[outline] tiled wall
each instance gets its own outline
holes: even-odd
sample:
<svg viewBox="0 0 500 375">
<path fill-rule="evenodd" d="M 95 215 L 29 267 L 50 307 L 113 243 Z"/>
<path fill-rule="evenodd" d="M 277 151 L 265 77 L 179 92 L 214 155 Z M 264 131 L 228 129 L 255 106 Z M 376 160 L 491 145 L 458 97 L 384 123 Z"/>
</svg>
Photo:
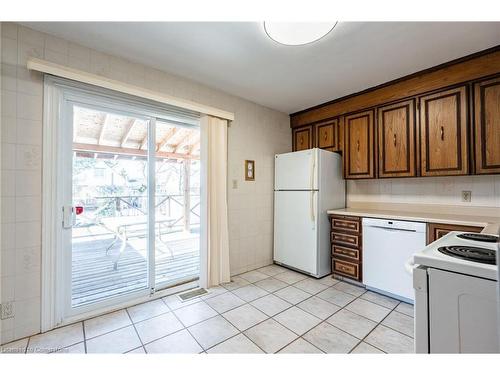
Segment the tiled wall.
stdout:
<svg viewBox="0 0 500 375">
<path fill-rule="evenodd" d="M 40 324 L 40 270 L 41 204 L 41 153 L 42 131 L 43 85 L 41 74 L 26 71 L 26 60 L 30 55 L 104 76 L 216 107 L 235 113 L 235 120 L 229 129 L 228 142 L 229 172 L 229 206 L 231 270 L 235 274 L 270 263 L 272 259 L 273 167 L 274 154 L 289 151 L 291 147 L 291 134 L 287 115 L 185 79 L 99 52 L 11 23 L 2 23 L 2 75 L 1 184 L 2 276 L 1 301 L 15 301 L 15 318 L 2 320 L 2 341 L 6 342 L 38 332 Z M 244 159 L 256 160 L 256 182 L 244 182 Z M 237 189 L 232 188 L 232 180 L 237 180 Z"/>
<path fill-rule="evenodd" d="M 420 204 L 458 205 L 465 207 L 500 207 L 500 175 L 493 175 L 489 176 L 429 177 L 414 178 L 347 181 L 347 205 L 359 202 L 415 203 Z M 462 202 L 461 191 L 471 191 L 471 202 Z"/>
</svg>

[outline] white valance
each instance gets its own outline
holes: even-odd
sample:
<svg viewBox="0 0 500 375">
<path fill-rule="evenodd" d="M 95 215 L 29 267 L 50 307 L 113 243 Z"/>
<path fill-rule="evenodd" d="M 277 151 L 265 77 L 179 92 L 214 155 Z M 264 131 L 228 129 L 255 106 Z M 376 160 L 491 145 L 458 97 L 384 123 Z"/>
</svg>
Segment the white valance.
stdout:
<svg viewBox="0 0 500 375">
<path fill-rule="evenodd" d="M 124 93 L 189 110 L 231 121 L 234 121 L 234 114 L 217 108 L 178 98 L 154 91 L 97 75 L 44 60 L 36 58 L 29 58 L 27 64 L 27 69 L 33 70 L 52 75 L 65 78 Z"/>
</svg>

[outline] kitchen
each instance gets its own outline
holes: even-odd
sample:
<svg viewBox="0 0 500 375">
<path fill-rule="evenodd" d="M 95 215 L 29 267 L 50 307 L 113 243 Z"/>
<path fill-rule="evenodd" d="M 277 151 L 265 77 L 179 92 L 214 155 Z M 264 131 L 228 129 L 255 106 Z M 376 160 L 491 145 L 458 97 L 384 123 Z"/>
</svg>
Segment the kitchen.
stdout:
<svg viewBox="0 0 500 375">
<path fill-rule="evenodd" d="M 2 22 L 2 149 L 1 192 L 2 216 L 0 356 L 7 353 L 150 354 L 261 354 L 265 353 L 300 354 L 419 354 L 500 353 L 497 241 L 500 231 L 500 30 L 497 22 L 428 22 L 424 28 L 417 22 L 212 22 L 121 22 L 119 28 L 112 22 Z M 380 46 L 366 59 L 368 49 L 375 43 Z M 426 41 L 437 34 L 434 47 Z M 244 42 L 245 50 L 233 47 Z"/>
<path fill-rule="evenodd" d="M 311 221 L 316 209 L 319 217 L 317 237 L 326 239 L 327 244 L 317 244 L 319 258 L 322 251 L 331 255 L 332 275 L 377 292 L 415 305 L 415 349 L 417 353 L 498 352 L 498 332 L 490 328 L 498 325 L 495 301 L 497 297 L 495 257 L 498 244 L 498 212 L 497 208 L 454 206 L 428 203 L 434 198 L 423 195 L 414 198 L 414 204 L 407 195 L 399 202 L 378 201 L 377 192 L 370 198 L 368 183 L 355 188 L 358 180 L 380 182 L 379 196 L 392 193 L 399 180 L 381 180 L 389 178 L 408 179 L 400 184 L 411 194 L 424 178 L 434 179 L 437 187 L 447 188 L 450 177 L 436 177 L 495 174 L 500 172 L 498 139 L 499 78 L 495 75 L 496 67 L 491 66 L 492 70 L 473 72 L 484 59 L 489 60 L 491 51 L 469 56 L 355 94 L 291 114 L 294 153 L 276 156 L 276 188 L 280 196 L 282 174 L 300 178 L 299 171 L 307 170 L 303 178 L 305 185 L 309 174 L 327 182 L 321 188 L 312 183 L 309 191 L 330 197 L 330 202 L 311 204 Z M 290 215 L 276 203 L 275 208 L 275 236 L 289 237 L 285 247 L 275 238 L 275 261 L 307 272 L 306 264 L 294 258 L 303 246 L 295 225 L 291 232 L 279 227 L 280 217 L 285 216 L 290 224 Z M 280 158 L 325 158 L 318 149 L 332 151 L 341 155 L 334 167 L 323 168 L 320 161 L 316 172 L 314 160 L 306 170 L 297 161 L 297 170 L 288 165 L 281 166 Z M 345 190 L 329 180 L 328 170 L 336 170 L 336 181 L 347 180 L 348 194 L 355 189 L 370 199 L 348 202 L 332 202 L 332 196 L 342 199 Z M 471 202 L 471 191 L 463 190 L 460 196 L 462 202 Z M 484 283 L 478 290 L 466 285 L 480 281 Z M 300 200 L 295 197 L 282 205 L 288 207 Z M 319 273 L 322 262 L 331 262 L 325 258 L 311 274 Z M 440 274 L 439 282 L 428 276 L 436 273 Z M 288 182 L 292 190 L 299 188 L 292 182 Z M 481 324 L 473 316 L 482 315 Z M 279 252 L 289 252 L 286 257 Z"/>
</svg>

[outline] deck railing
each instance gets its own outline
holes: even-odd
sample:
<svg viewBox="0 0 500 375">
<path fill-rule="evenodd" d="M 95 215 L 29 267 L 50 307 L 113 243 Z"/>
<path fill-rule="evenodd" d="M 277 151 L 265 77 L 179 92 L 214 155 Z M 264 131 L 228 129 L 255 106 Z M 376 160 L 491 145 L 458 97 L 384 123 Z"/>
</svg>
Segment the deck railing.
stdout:
<svg viewBox="0 0 500 375">
<path fill-rule="evenodd" d="M 101 196 L 90 198 L 82 198 L 74 197 L 75 205 L 82 205 L 84 208 L 84 215 L 77 220 L 77 225 L 87 225 L 93 222 L 98 223 L 99 219 L 109 217 L 138 216 L 147 215 L 147 205 L 148 199 L 147 195 L 119 195 L 115 196 Z M 185 196 L 181 194 L 156 194 L 155 213 L 174 218 L 175 220 L 172 226 L 181 226 L 185 215 L 184 198 Z M 200 198 L 200 194 L 190 194 L 189 220 L 191 225 L 199 224 L 200 214 L 199 215 Z"/>
</svg>

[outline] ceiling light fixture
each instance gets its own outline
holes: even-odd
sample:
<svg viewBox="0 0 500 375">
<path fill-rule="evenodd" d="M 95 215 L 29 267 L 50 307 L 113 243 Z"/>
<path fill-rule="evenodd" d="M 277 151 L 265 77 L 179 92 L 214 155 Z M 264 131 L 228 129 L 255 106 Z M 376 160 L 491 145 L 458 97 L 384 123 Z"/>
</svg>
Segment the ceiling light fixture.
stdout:
<svg viewBox="0 0 500 375">
<path fill-rule="evenodd" d="M 338 22 L 264 22 L 264 29 L 267 35 L 273 40 L 281 44 L 293 46 L 303 45 L 315 42 L 324 37 L 333 30 L 337 23 Z"/>
</svg>

